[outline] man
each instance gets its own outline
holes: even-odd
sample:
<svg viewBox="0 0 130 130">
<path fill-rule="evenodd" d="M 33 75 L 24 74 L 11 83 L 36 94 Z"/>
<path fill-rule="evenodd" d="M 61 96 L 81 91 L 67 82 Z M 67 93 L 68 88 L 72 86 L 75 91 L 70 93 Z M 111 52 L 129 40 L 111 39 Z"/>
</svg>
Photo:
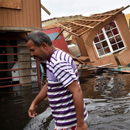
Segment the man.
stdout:
<svg viewBox="0 0 130 130">
<path fill-rule="evenodd" d="M 37 114 L 36 115 L 36 110 L 38 103 L 42 101 L 46 96 L 48 96 L 49 104 L 51 108 L 53 117 L 55 121 L 55 129 L 53 130 L 65 130 L 69 129 L 74 130 L 88 130 L 85 121 L 87 118 L 87 111 L 85 106 L 83 102 L 83 97 L 81 87 L 80 87 L 78 78 L 77 69 L 75 64 L 72 58 L 66 53 L 54 47 L 50 39 L 46 34 L 41 31 L 31 32 L 30 34 L 26 39 L 26 45 L 30 51 L 32 56 L 36 57 L 34 58 L 39 58 L 39 60 L 46 60 L 47 68 L 47 81 L 48 81 L 43 87 L 39 93 L 33 101 L 28 111 L 29 116 L 34 118 Z"/>
</svg>

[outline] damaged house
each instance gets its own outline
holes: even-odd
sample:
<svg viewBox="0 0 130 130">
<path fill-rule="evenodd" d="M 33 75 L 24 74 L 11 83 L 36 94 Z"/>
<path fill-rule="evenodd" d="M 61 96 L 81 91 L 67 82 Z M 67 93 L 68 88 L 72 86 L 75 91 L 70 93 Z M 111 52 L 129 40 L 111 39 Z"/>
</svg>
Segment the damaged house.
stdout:
<svg viewBox="0 0 130 130">
<path fill-rule="evenodd" d="M 90 62 L 88 62 L 89 65 L 98 66 L 104 65 L 112 63 L 114 66 L 123 65 L 128 65 L 130 62 L 130 57 L 129 59 L 130 51 L 130 34 L 128 26 L 126 20 L 125 15 L 121 12 L 130 6 L 125 6 L 127 7 L 123 7 L 113 10 L 104 13 L 96 14 L 92 15 L 88 17 L 83 17 L 83 18 L 72 21 L 68 21 L 59 23 L 57 23 L 58 27 L 68 32 L 75 37 L 76 40 L 80 50 L 82 56 L 86 56 L 89 58 Z"/>
<path fill-rule="evenodd" d="M 25 45 L 25 39 L 28 33 L 28 32 L 36 30 L 41 30 L 41 8 L 49 14 L 51 13 L 42 5 L 41 6 L 40 0 L 1 0 L 0 3 L 0 88 L 3 88 L 17 86 L 28 84 L 32 82 L 32 79 L 37 79 L 35 78 L 39 77 L 37 71 L 38 71 L 36 65 L 36 60 L 32 59 L 30 56 L 30 52 Z"/>
</svg>

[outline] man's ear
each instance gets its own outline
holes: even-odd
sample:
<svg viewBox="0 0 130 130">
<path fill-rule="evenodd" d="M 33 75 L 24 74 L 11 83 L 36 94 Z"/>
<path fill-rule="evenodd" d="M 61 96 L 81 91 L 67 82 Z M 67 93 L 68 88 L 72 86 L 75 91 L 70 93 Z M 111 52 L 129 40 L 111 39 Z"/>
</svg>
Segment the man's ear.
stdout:
<svg viewBox="0 0 130 130">
<path fill-rule="evenodd" d="M 48 44 L 47 44 L 44 42 L 43 41 L 42 46 L 45 50 L 48 46 Z"/>
</svg>

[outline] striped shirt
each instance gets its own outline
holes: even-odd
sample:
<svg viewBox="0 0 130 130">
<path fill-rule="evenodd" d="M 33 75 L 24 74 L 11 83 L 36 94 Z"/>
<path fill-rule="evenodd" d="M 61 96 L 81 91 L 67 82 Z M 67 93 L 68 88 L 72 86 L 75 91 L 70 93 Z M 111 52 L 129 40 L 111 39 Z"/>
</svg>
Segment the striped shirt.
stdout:
<svg viewBox="0 0 130 130">
<path fill-rule="evenodd" d="M 69 90 L 68 91 L 67 86 L 71 84 L 75 80 L 79 82 L 77 68 L 72 58 L 66 53 L 60 50 L 55 50 L 52 55 L 49 62 L 48 60 L 47 63 L 47 73 L 48 87 L 48 91 L 47 93 L 50 106 L 52 110 L 52 114 L 55 121 L 56 128 L 58 129 L 69 128 L 73 126 L 76 126 L 77 122 L 75 107 L 73 101 L 73 97 Z M 85 105 L 84 106 L 84 119 L 88 118 L 87 117 L 87 111 Z"/>
</svg>

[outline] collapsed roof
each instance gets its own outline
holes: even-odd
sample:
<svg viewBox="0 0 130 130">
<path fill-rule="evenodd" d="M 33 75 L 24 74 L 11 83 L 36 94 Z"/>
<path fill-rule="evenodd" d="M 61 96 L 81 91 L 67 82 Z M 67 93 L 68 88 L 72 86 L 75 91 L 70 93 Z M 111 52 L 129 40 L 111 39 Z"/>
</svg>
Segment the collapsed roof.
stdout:
<svg viewBox="0 0 130 130">
<path fill-rule="evenodd" d="M 115 16 L 130 6 L 129 4 L 128 6 L 119 8 L 117 9 L 102 13 L 92 15 L 88 17 L 86 17 L 72 21 L 69 21 L 57 23 L 57 26 L 70 33 L 73 35 L 80 37 L 82 35 L 88 31 L 96 27 L 100 24 L 111 18 L 113 16 Z"/>
</svg>

